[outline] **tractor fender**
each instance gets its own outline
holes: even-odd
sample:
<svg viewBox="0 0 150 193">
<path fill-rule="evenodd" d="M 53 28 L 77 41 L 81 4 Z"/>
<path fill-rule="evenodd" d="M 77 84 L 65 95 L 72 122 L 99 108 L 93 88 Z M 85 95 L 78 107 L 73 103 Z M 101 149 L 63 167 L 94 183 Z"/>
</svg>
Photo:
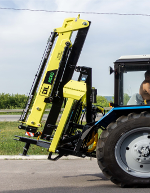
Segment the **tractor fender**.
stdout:
<svg viewBox="0 0 150 193">
<path fill-rule="evenodd" d="M 101 126 L 105 128 L 112 122 L 116 121 L 117 119 L 123 115 L 127 116 L 128 114 L 133 113 L 140 113 L 144 111 L 149 111 L 150 113 L 150 106 L 126 106 L 122 107 L 115 107 L 113 108 L 99 120 L 95 123 L 95 126 L 100 126 L 101 128 Z"/>
</svg>

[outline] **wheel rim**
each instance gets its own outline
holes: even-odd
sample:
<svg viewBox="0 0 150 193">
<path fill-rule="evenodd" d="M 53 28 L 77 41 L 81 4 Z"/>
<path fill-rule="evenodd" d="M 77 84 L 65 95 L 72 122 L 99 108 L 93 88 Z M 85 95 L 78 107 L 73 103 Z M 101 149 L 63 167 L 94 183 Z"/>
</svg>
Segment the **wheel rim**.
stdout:
<svg viewBox="0 0 150 193">
<path fill-rule="evenodd" d="M 144 127 L 140 128 L 137 128 L 130 131 L 122 135 L 120 139 L 118 141 L 115 147 L 115 157 L 118 164 L 125 172 L 131 175 L 138 177 L 145 178 L 149 178 L 150 176 L 150 127 Z"/>
</svg>

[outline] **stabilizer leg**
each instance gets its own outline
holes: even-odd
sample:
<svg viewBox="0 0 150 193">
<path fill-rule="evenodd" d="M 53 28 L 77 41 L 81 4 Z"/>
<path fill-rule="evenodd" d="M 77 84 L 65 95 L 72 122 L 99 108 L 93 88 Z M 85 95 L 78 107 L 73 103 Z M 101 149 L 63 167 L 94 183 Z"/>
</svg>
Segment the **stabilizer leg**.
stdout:
<svg viewBox="0 0 150 193">
<path fill-rule="evenodd" d="M 23 150 L 24 148 L 23 153 L 22 155 L 25 156 L 27 155 L 28 150 L 30 146 L 30 143 L 25 143 L 25 147 L 24 145 Z"/>
</svg>

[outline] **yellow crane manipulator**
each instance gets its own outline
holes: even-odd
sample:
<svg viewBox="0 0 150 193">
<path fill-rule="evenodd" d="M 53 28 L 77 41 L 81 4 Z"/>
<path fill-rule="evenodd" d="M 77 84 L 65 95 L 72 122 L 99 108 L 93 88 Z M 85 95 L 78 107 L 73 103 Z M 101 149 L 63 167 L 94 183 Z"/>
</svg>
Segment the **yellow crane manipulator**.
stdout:
<svg viewBox="0 0 150 193">
<path fill-rule="evenodd" d="M 83 20 L 79 18 L 69 18 L 64 20 L 62 27 L 54 29 L 48 41 L 42 60 L 35 77 L 33 84 L 31 88 L 26 107 L 21 115 L 19 129 L 25 129 L 27 135 L 33 138 L 17 136 L 19 140 L 26 143 L 24 148 L 23 155 L 26 155 L 31 143 L 48 149 L 49 153 L 49 159 L 52 159 L 51 154 L 57 152 L 59 156 L 56 156 L 55 160 L 64 155 L 69 155 L 69 154 L 82 157 L 89 156 L 97 157 L 95 152 L 97 137 L 97 130 L 90 131 L 83 137 L 83 131 L 90 127 L 95 121 L 96 114 L 104 109 L 103 108 L 92 106 L 92 92 L 93 94 L 93 101 L 96 97 L 96 89 L 92 89 L 92 69 L 88 67 L 76 65 L 79 57 L 88 31 L 90 26 L 90 22 L 86 20 Z M 51 108 L 43 130 L 44 131 L 39 130 L 42 126 L 41 122 L 47 103 L 51 103 Z M 71 79 L 75 70 L 80 73 L 77 81 Z M 71 38 L 74 31 L 77 31 L 74 42 L 71 42 Z M 82 119 L 85 114 L 87 126 L 82 125 Z M 58 119 L 61 109 L 64 105 L 64 109 L 59 122 Z M 29 115 L 29 109 L 31 109 L 31 113 Z M 35 136 L 38 139 L 33 139 Z M 53 49 L 51 48 L 55 45 Z"/>
</svg>

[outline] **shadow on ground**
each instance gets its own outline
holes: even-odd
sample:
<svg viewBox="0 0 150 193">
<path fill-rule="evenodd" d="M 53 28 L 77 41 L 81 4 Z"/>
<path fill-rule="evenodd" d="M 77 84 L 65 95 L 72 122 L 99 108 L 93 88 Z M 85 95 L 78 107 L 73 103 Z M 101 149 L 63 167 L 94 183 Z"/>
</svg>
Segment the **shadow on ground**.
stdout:
<svg viewBox="0 0 150 193">
<path fill-rule="evenodd" d="M 89 176 L 98 177 L 96 179 L 86 180 L 89 181 L 100 181 L 98 180 L 103 181 L 110 181 L 101 173 L 96 173 L 94 174 L 88 174 L 78 175 L 74 176 L 76 175 L 72 176 L 64 176 L 64 178 L 68 178 L 81 177 L 85 177 Z"/>
<path fill-rule="evenodd" d="M 0 192 L 3 193 L 92 193 L 90 192 L 95 193 L 126 193 L 128 190 L 128 193 L 149 193 L 150 191 L 150 189 L 144 188 L 121 188 L 117 186 L 112 184 L 112 185 L 109 184 L 108 186 L 107 184 L 105 185 L 85 187 L 56 187 L 42 188 L 32 189 L 22 190 L 4 191 Z"/>
</svg>

